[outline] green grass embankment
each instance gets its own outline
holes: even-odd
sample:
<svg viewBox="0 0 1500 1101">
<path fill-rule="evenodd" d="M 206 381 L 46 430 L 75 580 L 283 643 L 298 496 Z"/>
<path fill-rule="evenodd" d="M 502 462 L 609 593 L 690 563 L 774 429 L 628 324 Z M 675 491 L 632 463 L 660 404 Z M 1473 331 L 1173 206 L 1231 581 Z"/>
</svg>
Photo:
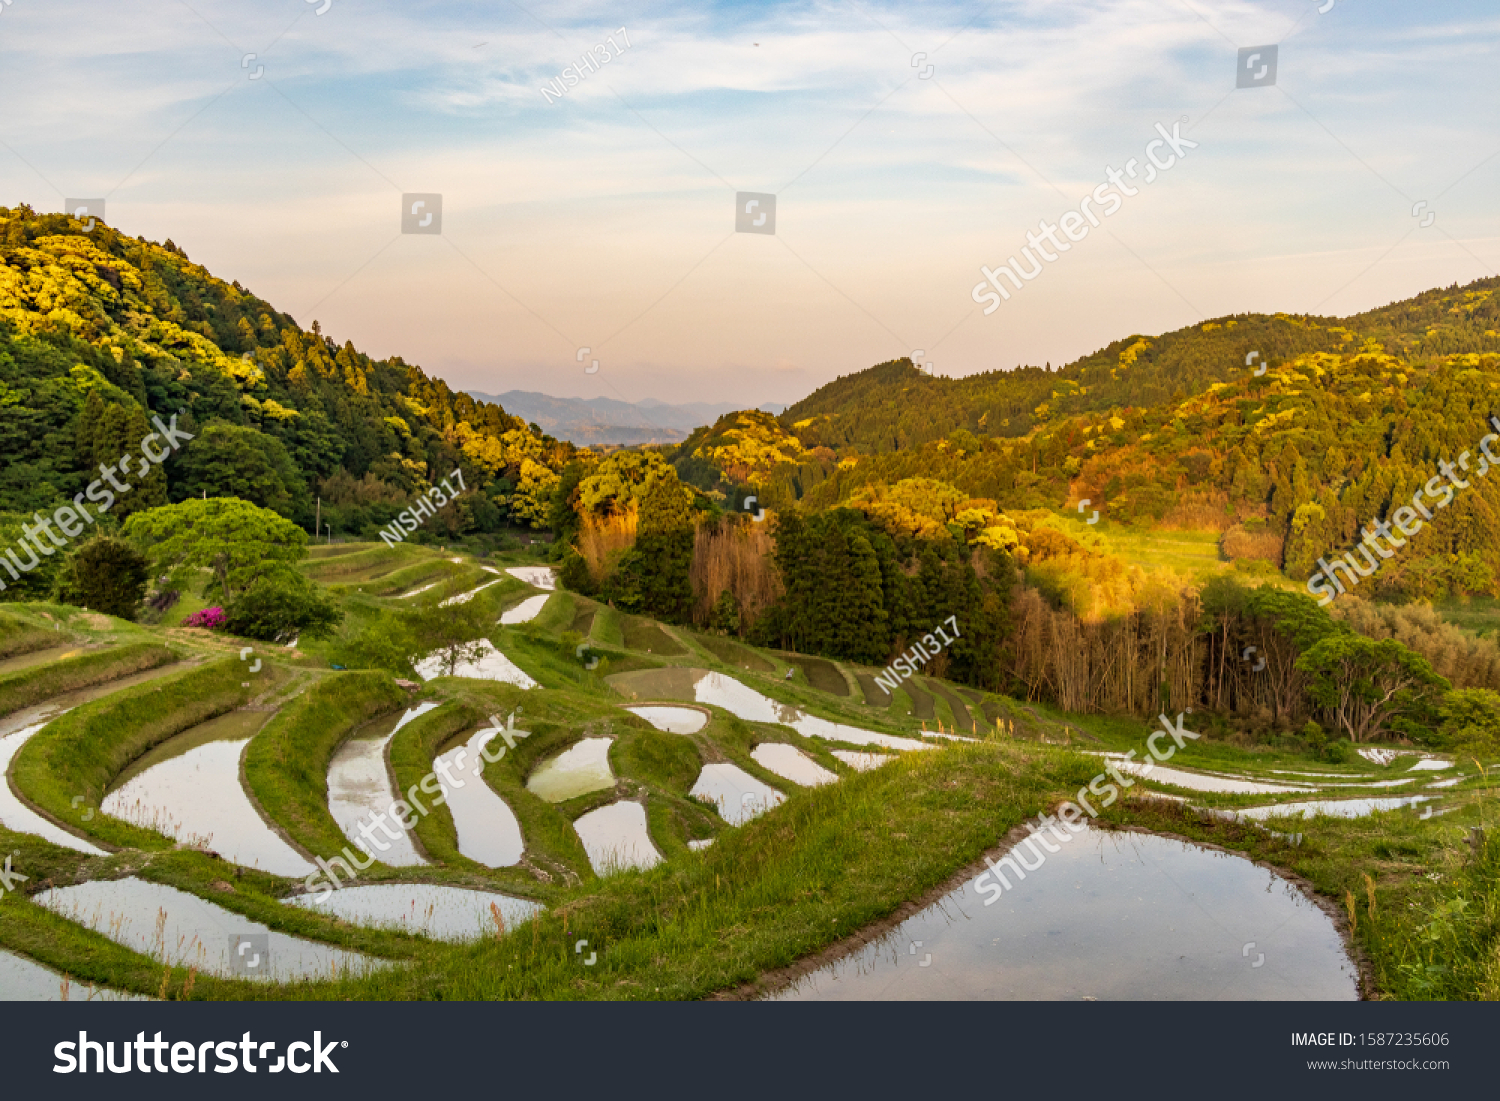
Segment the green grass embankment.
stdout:
<svg viewBox="0 0 1500 1101">
<path fill-rule="evenodd" d="M 113 778 L 140 755 L 177 734 L 248 703 L 252 697 L 275 686 L 284 674 L 273 666 L 246 681 L 246 665 L 233 656 L 127 689 L 77 708 L 53 720 L 23 747 L 10 768 L 15 786 L 35 807 L 56 821 L 80 830 L 106 848 L 162 849 L 175 843 L 162 834 L 98 812 L 83 822 L 84 808 L 98 808 Z"/>
<path fill-rule="evenodd" d="M 334 753 L 360 725 L 377 715 L 402 707 L 408 698 L 388 674 L 377 672 L 347 672 L 327 676 L 286 706 L 252 739 L 245 755 L 245 781 L 264 812 L 309 854 L 328 857 L 337 854 L 349 842 L 328 811 L 328 766 Z"/>
<path fill-rule="evenodd" d="M 53 662 L 28 668 L 0 679 L 0 715 L 8 714 L 70 691 L 102 684 L 177 661 L 178 656 L 165 646 L 154 643 L 140 642 L 113 648 L 88 651 Z"/>
</svg>

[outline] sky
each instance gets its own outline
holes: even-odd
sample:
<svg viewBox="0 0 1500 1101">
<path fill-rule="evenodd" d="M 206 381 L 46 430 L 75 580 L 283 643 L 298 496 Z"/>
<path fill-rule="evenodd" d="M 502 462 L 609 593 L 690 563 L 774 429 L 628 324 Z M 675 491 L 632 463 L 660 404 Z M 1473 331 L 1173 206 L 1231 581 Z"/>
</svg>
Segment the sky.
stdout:
<svg viewBox="0 0 1500 1101">
<path fill-rule="evenodd" d="M 1241 311 L 1350 315 L 1428 289 L 1500 273 L 1500 50 L 1500 8 L 1492 2 L 1365 0 L 1161 0 L 559 4 L 325 0 L 5 0 L 0 13 L 0 202 L 59 212 L 68 198 L 105 198 L 107 222 L 124 232 L 176 243 L 218 277 L 239 282 L 298 320 L 378 357 L 399 355 L 459 389 L 677 402 L 793 402 L 834 378 L 908 354 L 945 376 L 1072 360 L 1128 335 L 1163 332 Z M 405 209 L 424 194 L 441 195 L 440 233 L 402 231 L 435 208 Z M 768 200 L 744 213 L 740 192 L 774 197 L 774 233 L 736 230 L 767 212 Z M 996 270 L 1011 257 L 1040 272 L 1016 288 Z M 1074 210 L 1075 239 L 1040 236 Z M 990 297 L 982 266 L 1011 297 Z"/>
</svg>

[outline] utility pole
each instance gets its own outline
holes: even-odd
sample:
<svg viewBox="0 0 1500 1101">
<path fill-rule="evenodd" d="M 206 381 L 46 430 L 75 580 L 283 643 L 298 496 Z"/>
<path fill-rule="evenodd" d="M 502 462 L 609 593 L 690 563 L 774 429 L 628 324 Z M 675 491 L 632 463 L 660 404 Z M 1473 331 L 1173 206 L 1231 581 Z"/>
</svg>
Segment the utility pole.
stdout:
<svg viewBox="0 0 1500 1101">
<path fill-rule="evenodd" d="M 322 530 L 321 517 L 321 498 L 319 494 L 317 501 L 317 511 L 315 521 L 315 535 Z"/>
</svg>

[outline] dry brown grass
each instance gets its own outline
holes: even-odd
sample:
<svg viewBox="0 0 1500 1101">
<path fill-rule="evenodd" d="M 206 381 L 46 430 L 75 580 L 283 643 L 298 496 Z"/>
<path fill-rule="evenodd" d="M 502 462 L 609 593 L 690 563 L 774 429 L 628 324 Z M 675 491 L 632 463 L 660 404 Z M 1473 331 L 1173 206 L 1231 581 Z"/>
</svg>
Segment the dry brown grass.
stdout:
<svg viewBox="0 0 1500 1101">
<path fill-rule="evenodd" d="M 596 584 L 602 583 L 623 555 L 633 547 L 636 538 L 638 519 L 637 508 L 633 502 L 625 512 L 598 518 L 587 514 L 583 516 L 577 549 L 585 560 L 591 577 Z"/>
<path fill-rule="evenodd" d="M 1280 535 L 1270 531 L 1248 531 L 1238 524 L 1223 533 L 1220 543 L 1221 550 L 1226 559 L 1260 559 L 1270 562 L 1279 568 L 1282 562 L 1285 541 Z"/>
<path fill-rule="evenodd" d="M 698 627 L 707 624 L 712 609 L 723 592 L 730 591 L 739 609 L 741 633 L 748 631 L 757 619 L 783 592 L 773 557 L 775 543 L 767 522 L 757 523 L 746 517 L 726 516 L 717 524 L 703 524 L 696 531 L 691 576 L 694 595 L 693 620 Z"/>
</svg>

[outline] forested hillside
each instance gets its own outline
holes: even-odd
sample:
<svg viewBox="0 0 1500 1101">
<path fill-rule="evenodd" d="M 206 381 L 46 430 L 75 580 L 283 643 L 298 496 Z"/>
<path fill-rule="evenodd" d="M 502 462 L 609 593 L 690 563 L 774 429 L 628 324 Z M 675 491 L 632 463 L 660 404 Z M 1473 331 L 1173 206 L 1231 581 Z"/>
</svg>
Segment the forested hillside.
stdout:
<svg viewBox="0 0 1500 1101">
<path fill-rule="evenodd" d="M 478 402 L 398 358 L 376 360 L 322 333 L 316 320 L 306 329 L 243 287 L 215 278 L 170 241 L 160 244 L 126 236 L 101 223 L 88 233 L 78 221 L 63 215 L 36 215 L 25 207 L 0 210 L 0 444 L 7 459 L 0 471 L 0 510 L 14 527 L 21 517 L 73 498 L 107 465 L 139 450 L 152 416 L 173 415 L 194 442 L 119 500 L 113 518 L 189 497 L 234 496 L 267 507 L 311 531 L 319 496 L 322 521 L 338 534 L 373 534 L 429 485 L 459 466 L 474 489 L 423 526 L 422 538 L 495 531 L 509 524 L 542 526 L 558 473 L 575 449 L 539 433 L 495 405 Z"/>
</svg>

